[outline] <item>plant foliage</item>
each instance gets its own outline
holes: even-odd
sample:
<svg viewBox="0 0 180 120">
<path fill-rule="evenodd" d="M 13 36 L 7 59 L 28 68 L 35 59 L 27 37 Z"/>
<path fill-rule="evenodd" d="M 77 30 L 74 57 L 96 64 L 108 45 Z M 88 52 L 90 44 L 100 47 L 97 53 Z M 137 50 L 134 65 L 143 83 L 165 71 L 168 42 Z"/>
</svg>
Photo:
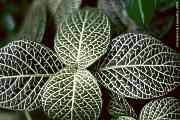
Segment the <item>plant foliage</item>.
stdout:
<svg viewBox="0 0 180 120">
<path fill-rule="evenodd" d="M 97 74 L 103 84 L 112 91 L 127 97 L 134 98 L 138 98 L 145 99 L 157 97 L 164 95 L 168 92 L 173 90 L 178 86 L 177 81 L 178 83 L 180 79 L 179 72 L 179 61 L 178 54 L 172 49 L 163 44 L 158 40 L 150 36 L 141 34 L 128 33 L 128 34 L 121 35 L 112 40 L 111 48 L 106 57 Z"/>
<path fill-rule="evenodd" d="M 21 110 L 31 111 L 36 109 L 40 107 L 41 106 L 40 93 L 42 89 L 41 89 L 48 79 L 49 77 L 53 75 L 62 68 L 62 64 L 57 55 L 47 48 L 44 47 L 37 43 L 29 41 L 22 40 L 20 41 L 12 42 L 10 43 L 6 46 L 0 49 L 0 106 L 4 108 L 15 110 Z"/>
<path fill-rule="evenodd" d="M 12 42 L 0 49 L 0 107 L 13 110 L 28 111 L 32 111 L 41 108 L 46 112 L 49 117 L 53 119 L 70 120 L 97 120 L 101 111 L 102 105 L 101 90 L 99 86 L 98 81 L 110 90 L 111 94 L 111 100 L 108 106 L 109 108 L 109 114 L 116 120 L 135 120 L 137 117 L 133 109 L 128 103 L 125 97 L 140 99 L 145 99 L 158 97 L 166 94 L 176 88 L 179 84 L 180 77 L 179 73 L 180 69 L 178 54 L 172 49 L 163 44 L 158 40 L 148 35 L 131 33 L 123 34 L 110 41 L 110 27 L 108 19 L 105 15 L 100 12 L 93 9 L 85 9 L 66 16 L 63 21 L 58 22 L 58 29 L 54 41 L 54 52 L 38 43 L 31 41 L 27 41 L 30 39 L 24 39 Z M 173 98 L 163 98 L 148 104 L 144 107 L 140 115 L 140 119 L 145 120 L 156 117 L 158 118 L 169 117 L 169 119 L 179 118 L 179 107 L 175 108 L 179 103 L 177 99 Z M 98 66 L 96 71 L 88 71 L 88 68 L 101 58 L 104 61 Z M 167 117 L 164 113 L 165 112 L 169 113 Z M 96 73 L 94 77 L 91 72 Z M 159 114 L 160 110 L 164 115 Z M 55 11 L 59 8 L 57 7 Z"/>
</svg>

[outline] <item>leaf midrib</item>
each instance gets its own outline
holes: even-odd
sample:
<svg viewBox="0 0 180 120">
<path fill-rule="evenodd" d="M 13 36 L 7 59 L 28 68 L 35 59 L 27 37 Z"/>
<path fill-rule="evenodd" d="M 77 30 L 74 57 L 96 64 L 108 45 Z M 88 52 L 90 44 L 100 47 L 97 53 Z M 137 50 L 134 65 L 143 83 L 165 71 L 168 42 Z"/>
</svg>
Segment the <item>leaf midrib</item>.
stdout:
<svg viewBox="0 0 180 120">
<path fill-rule="evenodd" d="M 102 68 L 101 70 L 105 70 L 114 69 L 121 68 L 134 67 L 178 67 L 180 66 L 172 65 L 162 65 L 164 64 L 158 65 L 144 65 L 141 64 L 137 65 L 126 65 L 114 66 Z"/>
<path fill-rule="evenodd" d="M 73 91 L 72 99 L 71 112 L 71 120 L 73 120 L 73 112 L 75 100 L 74 98 L 75 98 L 76 84 L 77 78 L 76 80 L 76 75 L 74 73 L 73 78 L 74 76 L 73 84 L 73 88 L 72 93 Z"/>
<path fill-rule="evenodd" d="M 76 61 L 78 64 L 79 67 L 79 62 L 81 50 L 82 43 L 83 41 L 82 42 L 84 32 L 85 26 L 87 19 L 87 17 L 88 15 L 86 11 L 84 19 L 83 24 L 80 35 L 79 45 L 77 57 Z M 79 17 L 81 17 L 80 15 Z"/>
<path fill-rule="evenodd" d="M 1 79 L 14 78 L 27 77 L 50 77 L 56 75 L 54 74 L 30 74 L 26 75 L 18 75 L 8 76 L 4 76 L 0 77 L 0 81 Z"/>
</svg>

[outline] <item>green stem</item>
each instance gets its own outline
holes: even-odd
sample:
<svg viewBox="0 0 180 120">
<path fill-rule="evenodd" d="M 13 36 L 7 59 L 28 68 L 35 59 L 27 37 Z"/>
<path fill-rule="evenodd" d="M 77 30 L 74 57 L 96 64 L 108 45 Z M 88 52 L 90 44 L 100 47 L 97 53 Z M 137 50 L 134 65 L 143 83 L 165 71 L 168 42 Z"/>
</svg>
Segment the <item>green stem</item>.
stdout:
<svg viewBox="0 0 180 120">
<path fill-rule="evenodd" d="M 25 114 L 27 120 L 32 120 L 31 116 L 30 116 L 29 112 L 26 111 Z"/>
</svg>

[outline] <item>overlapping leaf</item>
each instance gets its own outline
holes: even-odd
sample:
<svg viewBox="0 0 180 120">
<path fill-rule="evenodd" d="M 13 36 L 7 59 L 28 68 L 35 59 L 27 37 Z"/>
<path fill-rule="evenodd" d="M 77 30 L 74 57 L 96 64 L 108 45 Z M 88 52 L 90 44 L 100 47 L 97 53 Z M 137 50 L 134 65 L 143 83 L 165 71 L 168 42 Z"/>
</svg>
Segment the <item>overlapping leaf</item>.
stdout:
<svg viewBox="0 0 180 120">
<path fill-rule="evenodd" d="M 66 21 L 59 26 L 55 41 L 55 48 L 63 62 L 68 65 L 70 65 L 77 64 L 79 67 L 84 68 L 88 67 L 90 65 L 106 52 L 109 42 L 110 33 L 110 29 L 108 21 L 108 18 L 101 13 L 91 9 L 87 10 L 83 10 L 75 14 L 68 17 L 67 17 Z"/>
<path fill-rule="evenodd" d="M 54 119 L 69 120 L 97 120 L 101 109 L 101 96 L 100 89 L 95 79 L 88 71 L 84 70 L 76 70 L 76 69 L 72 67 L 70 68 L 66 68 L 62 70 L 55 76 L 50 79 L 45 87 L 45 90 L 43 95 L 42 98 L 43 107 L 45 112 L 47 112 L 48 116 Z"/>
<path fill-rule="evenodd" d="M 21 39 L 25 39 L 23 38 L 34 41 L 41 43 L 45 32 L 46 24 L 46 5 L 44 1 L 42 0 L 35 0 L 32 5 L 29 11 L 28 12 L 27 16 L 26 16 L 23 24 L 19 32 L 16 37 L 17 40 Z"/>
<path fill-rule="evenodd" d="M 74 11 L 78 10 L 79 6 L 80 8 L 81 0 L 47 0 L 47 3 L 49 8 L 51 12 L 55 17 L 55 19 L 58 24 L 63 21 L 63 20 L 65 17 L 66 16 L 69 14 L 73 13 Z"/>
<path fill-rule="evenodd" d="M 10 43 L 6 46 L 0 49 L 0 107 L 16 110 L 23 110 L 30 111 L 36 109 L 41 106 L 40 101 L 40 97 L 39 95 L 41 91 L 41 89 L 49 77 L 54 74 L 61 69 L 62 65 L 60 60 L 58 58 L 52 51 L 44 47 L 43 47 L 39 44 L 29 41 L 20 40 L 15 42 Z"/>
<path fill-rule="evenodd" d="M 136 114 L 132 107 L 128 104 L 127 100 L 123 97 L 114 93 L 110 93 L 110 97 L 111 97 L 109 104 L 108 111 L 109 109 L 109 113 L 112 117 L 113 118 L 117 118 L 119 116 L 131 116 L 135 118 L 138 116 Z"/>
<path fill-rule="evenodd" d="M 179 120 L 180 118 L 180 100 L 172 97 L 166 97 L 168 98 L 159 99 L 151 102 L 146 105 L 145 106 L 142 110 L 140 116 L 139 120 Z"/>
<path fill-rule="evenodd" d="M 99 72 L 96 73 L 100 78 L 102 83 L 111 90 L 119 94 L 123 95 L 127 97 L 136 98 L 140 98 L 144 99 L 156 97 L 161 96 L 174 89 L 180 81 L 180 68 L 178 55 L 175 51 L 168 47 L 164 45 L 158 40 L 152 37 L 146 35 L 129 33 L 130 34 L 125 34 L 113 39 L 111 46 L 111 50 L 109 51 L 107 56 L 104 61 L 104 64 L 101 65 Z"/>
</svg>

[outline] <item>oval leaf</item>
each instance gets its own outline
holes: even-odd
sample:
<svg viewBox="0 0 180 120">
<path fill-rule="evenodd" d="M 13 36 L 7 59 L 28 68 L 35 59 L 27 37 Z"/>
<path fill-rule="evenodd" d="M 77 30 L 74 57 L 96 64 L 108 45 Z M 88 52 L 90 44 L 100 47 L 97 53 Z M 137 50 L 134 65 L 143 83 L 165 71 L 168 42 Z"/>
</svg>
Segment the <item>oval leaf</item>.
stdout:
<svg viewBox="0 0 180 120">
<path fill-rule="evenodd" d="M 49 117 L 54 119 L 69 120 L 97 120 L 101 109 L 101 94 L 100 89 L 95 79 L 87 70 L 83 70 L 77 71 L 76 69 L 72 68 L 66 68 L 62 70 L 61 70 L 57 75 L 50 79 L 45 87 L 45 89 L 44 93 L 42 97 L 42 101 L 44 110 L 48 115 Z"/>
<path fill-rule="evenodd" d="M 61 24 L 58 29 L 58 33 L 56 34 L 55 45 L 55 49 L 59 54 L 59 55 L 62 60 L 66 65 L 70 65 L 77 64 L 79 67 L 84 68 L 88 67 L 90 65 L 94 62 L 102 55 L 105 53 L 109 43 L 110 35 L 110 28 L 108 20 L 108 18 L 101 13 L 96 11 L 92 9 L 86 9 L 88 10 L 83 10 L 73 15 L 67 17 L 67 18 L 64 23 Z"/>
<path fill-rule="evenodd" d="M 74 12 L 74 11 L 78 10 L 79 7 L 80 9 L 81 1 L 82 0 L 48 0 L 48 8 L 49 8 L 51 12 L 55 17 L 56 22 L 58 23 L 62 22 L 66 15 L 67 15 Z"/>
<path fill-rule="evenodd" d="M 172 97 L 166 97 L 168 98 L 159 99 L 151 102 L 146 105 L 145 105 L 140 114 L 140 120 L 179 120 L 180 118 L 180 100 Z"/>
<path fill-rule="evenodd" d="M 120 116 L 131 116 L 135 118 L 137 117 L 137 116 L 133 108 L 129 105 L 127 100 L 123 97 L 114 93 L 110 93 L 110 97 L 111 97 L 109 104 L 109 108 L 108 106 L 109 114 L 113 117 L 111 118 L 116 118 Z"/>
<path fill-rule="evenodd" d="M 180 67 L 178 55 L 175 51 L 168 47 L 164 45 L 158 40 L 150 36 L 141 34 L 137 34 L 129 33 L 130 34 L 125 34 L 113 39 L 111 49 L 108 54 L 100 68 L 99 72 L 96 74 L 99 76 L 102 83 L 111 90 L 117 93 L 126 97 L 147 99 L 164 95 L 168 92 L 176 88 L 177 84 L 180 83 Z"/>
<path fill-rule="evenodd" d="M 55 54 L 50 50 L 36 43 L 28 41 L 18 41 L 10 43 L 5 47 L 0 49 L 0 107 L 9 109 L 18 110 L 23 110 L 30 111 L 36 109 L 41 106 L 40 101 L 40 96 L 39 96 L 41 89 L 49 77 L 51 76 L 61 69 L 62 65 L 61 62 Z"/>
<path fill-rule="evenodd" d="M 45 32 L 46 24 L 46 7 L 44 1 L 40 0 L 35 0 L 32 5 L 29 11 L 28 12 L 27 16 L 25 18 L 23 25 L 22 25 L 20 30 L 16 37 L 17 40 L 24 39 L 24 38 L 30 40 L 35 41 L 39 43 L 42 43 L 43 37 Z"/>
</svg>

